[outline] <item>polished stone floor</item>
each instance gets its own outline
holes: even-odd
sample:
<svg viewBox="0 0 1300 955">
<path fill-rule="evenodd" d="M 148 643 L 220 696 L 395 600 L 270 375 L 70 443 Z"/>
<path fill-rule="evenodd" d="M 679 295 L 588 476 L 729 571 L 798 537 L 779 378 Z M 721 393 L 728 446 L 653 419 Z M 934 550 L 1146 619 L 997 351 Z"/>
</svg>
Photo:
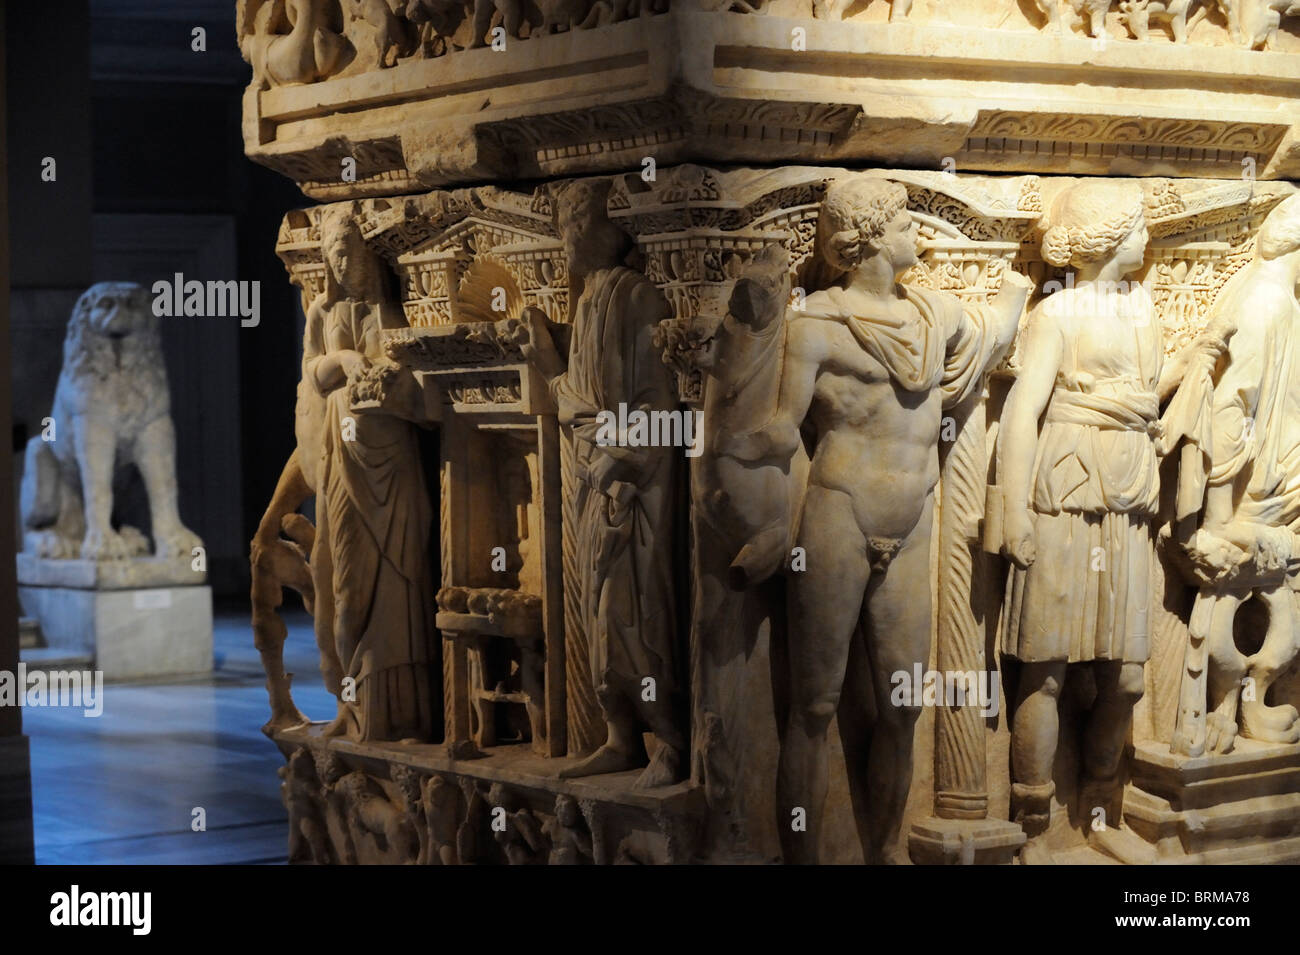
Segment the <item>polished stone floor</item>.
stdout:
<svg viewBox="0 0 1300 955">
<path fill-rule="evenodd" d="M 106 685 L 102 716 L 87 719 L 78 708 L 31 708 L 24 711 L 24 728 L 31 742 L 37 864 L 175 864 L 276 863 L 285 861 L 287 827 L 275 772 L 284 759 L 259 729 L 269 715 L 264 676 L 252 640 L 248 611 L 232 610 L 216 613 L 213 676 L 196 680 Z M 308 616 L 286 613 L 291 633 L 285 651 L 287 669 L 297 674 L 293 693 L 300 709 L 315 720 L 333 716 L 335 702 L 320 683 L 318 658 Z M 195 807 L 206 811 L 206 831 L 192 831 Z"/>
</svg>

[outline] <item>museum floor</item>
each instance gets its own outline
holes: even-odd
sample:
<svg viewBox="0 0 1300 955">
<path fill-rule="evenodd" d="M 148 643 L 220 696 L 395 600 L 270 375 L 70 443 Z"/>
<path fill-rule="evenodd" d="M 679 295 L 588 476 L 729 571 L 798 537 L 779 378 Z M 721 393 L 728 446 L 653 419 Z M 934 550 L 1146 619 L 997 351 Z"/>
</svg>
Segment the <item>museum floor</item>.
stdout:
<svg viewBox="0 0 1300 955">
<path fill-rule="evenodd" d="M 24 731 L 30 735 L 37 864 L 168 864 L 283 863 L 286 855 L 286 816 L 279 797 L 277 771 L 284 760 L 260 730 L 267 713 L 265 678 L 252 642 L 247 611 L 233 609 L 215 614 L 215 673 L 199 680 L 106 685 L 103 716 L 87 720 L 79 709 L 35 708 L 24 711 Z M 286 613 L 290 634 L 285 646 L 286 669 L 301 675 L 293 690 L 301 708 L 316 719 L 333 711 L 332 700 L 318 681 L 318 659 L 307 615 Z M 206 810 L 206 831 L 191 831 L 194 808 Z"/>
</svg>

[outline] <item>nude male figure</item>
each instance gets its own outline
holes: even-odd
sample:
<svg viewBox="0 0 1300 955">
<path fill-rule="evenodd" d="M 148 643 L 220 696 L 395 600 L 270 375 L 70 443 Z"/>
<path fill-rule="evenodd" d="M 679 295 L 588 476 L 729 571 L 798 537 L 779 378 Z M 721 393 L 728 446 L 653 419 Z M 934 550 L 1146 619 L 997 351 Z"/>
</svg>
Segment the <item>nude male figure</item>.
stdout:
<svg viewBox="0 0 1300 955">
<path fill-rule="evenodd" d="M 805 550 L 806 570 L 790 573 L 789 645 L 790 705 L 782 735 L 777 787 L 778 824 L 786 863 L 818 862 L 828 778 L 827 733 L 838 709 L 858 830 L 867 863 L 892 862 L 912 773 L 913 733 L 919 707 L 890 705 L 891 674 L 927 663 L 931 631 L 930 546 L 942 410 L 976 392 L 986 369 L 1001 358 L 1013 337 L 1031 282 L 1009 269 L 994 306 L 966 308 L 951 295 L 899 284 L 899 276 L 917 262 L 917 229 L 906 209 L 906 190 L 899 184 L 860 176 L 831 184 L 822 205 L 817 242 L 821 256 L 846 274 L 839 286 L 808 296 L 805 309 L 790 320 L 778 413 L 762 429 L 720 440 L 718 451 L 743 460 L 789 457 L 801 439 L 800 425 L 811 425 L 817 434 L 796 543 Z M 806 815 L 806 831 L 791 826 L 799 809 Z"/>
</svg>

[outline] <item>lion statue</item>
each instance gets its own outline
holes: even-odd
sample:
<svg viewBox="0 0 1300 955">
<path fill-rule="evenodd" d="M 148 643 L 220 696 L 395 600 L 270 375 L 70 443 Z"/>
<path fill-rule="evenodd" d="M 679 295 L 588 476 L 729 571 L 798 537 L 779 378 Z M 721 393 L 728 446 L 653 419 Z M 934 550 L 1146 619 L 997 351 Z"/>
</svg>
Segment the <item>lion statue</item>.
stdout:
<svg viewBox="0 0 1300 955">
<path fill-rule="evenodd" d="M 158 318 L 153 314 L 146 291 L 135 283 L 103 282 L 90 287 L 76 302 L 67 328 L 61 369 L 52 410 L 42 433 L 27 442 L 20 503 L 24 534 L 24 551 L 37 557 L 105 561 L 147 556 L 149 540 L 135 527 L 112 527 L 114 476 L 132 463 L 138 470 L 149 498 L 155 558 L 188 561 L 202 541 L 179 521 L 175 472 L 175 441 Z"/>
</svg>

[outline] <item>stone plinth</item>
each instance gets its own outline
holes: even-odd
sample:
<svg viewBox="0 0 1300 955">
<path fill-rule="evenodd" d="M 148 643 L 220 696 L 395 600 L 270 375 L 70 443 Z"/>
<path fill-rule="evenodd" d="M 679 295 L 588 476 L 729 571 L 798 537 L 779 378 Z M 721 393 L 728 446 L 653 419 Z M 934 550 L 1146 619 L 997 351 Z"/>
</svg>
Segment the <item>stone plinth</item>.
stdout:
<svg viewBox="0 0 1300 955">
<path fill-rule="evenodd" d="M 27 553 L 19 553 L 16 558 L 18 583 L 23 586 L 111 590 L 192 586 L 204 584 L 206 577 L 205 571 L 193 571 L 190 560 L 161 560 L 152 558 L 108 561 L 73 559 L 43 559 Z"/>
<path fill-rule="evenodd" d="M 18 590 L 23 613 L 39 619 L 49 648 L 90 655 L 106 680 L 125 680 L 170 675 L 191 675 L 211 672 L 213 658 L 212 589 L 205 585 L 118 589 L 114 590 L 48 586 L 21 585 Z"/>
<path fill-rule="evenodd" d="M 946 819 L 933 817 L 914 824 L 908 837 L 909 858 L 917 865 L 962 864 L 1010 864 L 1027 838 L 1020 826 L 1007 820 L 987 819 Z"/>
<path fill-rule="evenodd" d="M 1300 862 L 1300 749 L 1293 745 L 1269 744 L 1238 738 L 1232 753 L 1189 757 L 1170 753 L 1167 744 L 1140 742 L 1135 746 L 1132 783 L 1125 797 L 1124 820 L 1139 835 L 1156 845 L 1160 863 L 1185 864 L 1228 863 L 1247 864 Z"/>
<path fill-rule="evenodd" d="M 694 859 L 703 794 L 699 787 L 688 782 L 650 790 L 636 789 L 636 771 L 572 780 L 559 779 L 556 773 L 576 760 L 547 758 L 516 745 L 488 747 L 474 761 L 459 760 L 437 744 L 367 743 L 322 737 L 320 722 L 274 732 L 273 738 L 288 760 L 282 790 L 290 815 L 290 861 L 452 864 L 543 864 L 684 863 Z"/>
</svg>

